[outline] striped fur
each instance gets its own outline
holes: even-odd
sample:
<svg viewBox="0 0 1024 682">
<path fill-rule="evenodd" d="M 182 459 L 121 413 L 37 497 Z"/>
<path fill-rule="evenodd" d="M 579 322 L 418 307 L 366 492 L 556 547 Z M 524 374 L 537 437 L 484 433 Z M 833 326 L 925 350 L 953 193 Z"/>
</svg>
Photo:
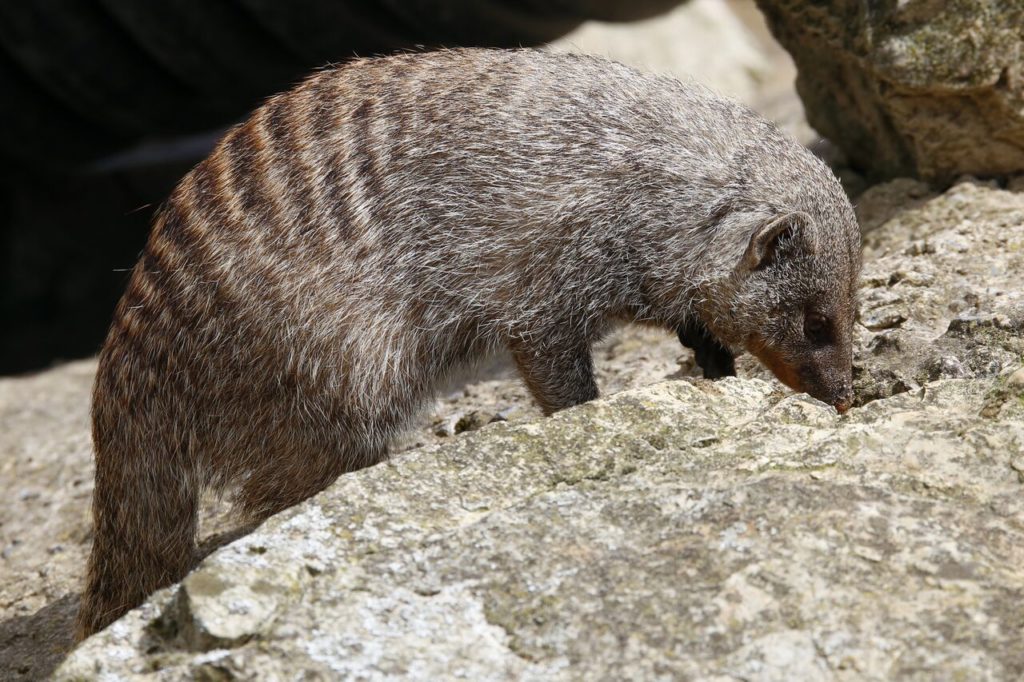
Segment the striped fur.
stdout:
<svg viewBox="0 0 1024 682">
<path fill-rule="evenodd" d="M 192 565 L 198 495 L 204 488 L 237 489 L 237 506 L 252 519 L 262 519 L 322 489 L 340 474 L 385 458 L 389 442 L 451 371 L 494 349 L 509 348 L 536 401 L 549 413 L 596 397 L 589 346 L 617 319 L 652 324 L 714 340 L 718 349 L 752 349 L 790 384 L 844 408 L 850 397 L 850 342 L 860 235 L 840 185 L 823 164 L 751 111 L 702 89 L 594 58 L 521 51 L 457 50 L 359 61 L 321 72 L 267 103 L 228 133 L 208 158 L 186 176 L 159 212 L 102 350 L 93 404 L 97 472 L 94 498 L 95 538 L 78 625 L 80 638 L 107 625 L 155 589 L 181 578 Z M 811 309 L 827 317 L 829 340 L 808 341 L 804 319 Z M 780 219 L 787 225 L 752 248 L 764 226 Z"/>
</svg>

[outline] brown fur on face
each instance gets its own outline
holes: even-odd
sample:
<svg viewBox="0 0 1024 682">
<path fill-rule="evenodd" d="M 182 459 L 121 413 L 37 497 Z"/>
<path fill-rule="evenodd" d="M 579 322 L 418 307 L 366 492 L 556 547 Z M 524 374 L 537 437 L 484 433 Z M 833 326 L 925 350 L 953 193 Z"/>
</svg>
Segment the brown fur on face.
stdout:
<svg viewBox="0 0 1024 682">
<path fill-rule="evenodd" d="M 859 232 L 842 188 L 822 163 L 755 113 L 704 89 L 595 58 L 520 50 L 455 50 L 358 61 L 319 72 L 288 92 L 274 97 L 226 135 L 209 156 L 184 178 L 161 209 L 102 348 L 93 401 L 93 438 L 96 451 L 95 536 L 78 624 L 79 638 L 104 627 L 158 588 L 180 579 L 192 567 L 198 495 L 206 488 L 235 491 L 237 506 L 249 519 L 260 520 L 319 491 L 340 474 L 383 460 L 389 443 L 450 373 L 493 349 L 509 349 L 536 402 L 549 414 L 597 396 L 589 347 L 618 319 L 659 325 L 700 346 L 708 369 L 725 373 L 733 367 L 726 346 L 739 347 L 757 331 L 763 338 L 758 351 L 782 378 L 838 405 L 839 395 L 818 391 L 816 368 L 841 367 L 847 334 L 831 356 L 816 347 L 801 356 L 798 320 L 808 305 L 845 316 L 859 267 Z"/>
<path fill-rule="evenodd" d="M 848 380 L 842 368 L 835 373 L 822 372 L 821 368 L 814 367 L 814 360 L 802 362 L 785 356 L 784 352 L 771 348 L 763 338 L 754 337 L 749 343 L 748 350 L 771 371 L 784 384 L 795 391 L 804 392 L 835 407 L 840 414 L 846 412 L 852 404 L 852 373 Z"/>
<path fill-rule="evenodd" d="M 796 368 L 785 359 L 780 352 L 770 349 L 765 343 L 763 339 L 754 338 L 747 349 L 778 378 L 783 384 L 796 391 L 804 391 L 805 387 L 803 386 Z"/>
</svg>

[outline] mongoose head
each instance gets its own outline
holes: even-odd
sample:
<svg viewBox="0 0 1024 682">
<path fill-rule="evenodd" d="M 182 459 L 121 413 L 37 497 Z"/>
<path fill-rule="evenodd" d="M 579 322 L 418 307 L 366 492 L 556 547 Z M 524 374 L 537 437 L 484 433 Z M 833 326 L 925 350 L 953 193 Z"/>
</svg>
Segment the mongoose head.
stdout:
<svg viewBox="0 0 1024 682">
<path fill-rule="evenodd" d="M 789 387 L 807 393 L 844 413 L 852 404 L 852 335 L 856 309 L 856 293 L 860 267 L 859 231 L 852 215 L 845 212 L 816 219 L 804 211 L 783 212 L 758 223 L 729 279 L 730 296 L 721 297 L 730 309 L 711 311 L 713 318 L 729 320 L 720 336 L 726 343 L 744 348 L 755 356 Z"/>
</svg>

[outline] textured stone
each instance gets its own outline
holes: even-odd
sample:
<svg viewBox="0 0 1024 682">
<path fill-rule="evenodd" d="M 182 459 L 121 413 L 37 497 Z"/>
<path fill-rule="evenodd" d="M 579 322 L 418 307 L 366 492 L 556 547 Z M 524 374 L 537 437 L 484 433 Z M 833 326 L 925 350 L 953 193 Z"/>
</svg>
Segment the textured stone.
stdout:
<svg viewBox="0 0 1024 682">
<path fill-rule="evenodd" d="M 890 219 L 867 235 L 861 318 L 901 322 L 859 327 L 856 359 L 859 405 L 842 417 L 821 403 L 757 379 L 676 381 L 623 392 L 545 420 L 498 423 L 400 455 L 386 464 L 344 477 L 326 491 L 214 554 L 180 586 L 169 588 L 76 651 L 58 671 L 57 679 L 112 677 L 324 676 L 501 679 L 655 678 L 742 679 L 1014 679 L 1024 675 L 1019 623 L 1024 622 L 1024 392 L 1016 378 L 1022 359 L 1020 314 L 1024 249 L 1024 195 L 966 181 L 942 195 L 884 208 Z M 652 354 L 661 344 L 624 334 L 597 352 L 598 362 Z M 744 358 L 741 373 L 763 374 Z M 480 394 L 471 386 L 455 398 Z"/>
<path fill-rule="evenodd" d="M 929 180 L 948 181 L 964 173 L 984 176 L 1013 174 L 1024 170 L 1024 4 L 999 0 L 909 0 L 806 2 L 799 0 L 757 0 L 775 36 L 792 55 L 798 69 L 797 87 L 812 126 L 843 149 L 854 165 L 882 179 L 912 174 Z"/>
<path fill-rule="evenodd" d="M 447 444 L 409 452 L 382 466 L 344 477 L 323 494 L 271 520 L 254 533 L 213 554 L 182 586 L 163 591 L 116 626 L 86 642 L 59 670 L 56 679 L 117 676 L 195 677 L 214 666 L 226 674 L 251 677 L 285 661 L 288 677 L 409 675 L 416 678 L 527 679 L 701 677 L 776 679 L 888 678 L 935 674 L 972 679 L 1009 679 L 1024 673 L 1018 627 L 1024 616 L 1024 495 L 1010 460 L 1024 435 L 1024 400 L 1007 401 L 996 420 L 978 418 L 995 381 L 980 379 L 946 380 L 840 415 L 805 396 L 785 396 L 764 381 L 729 379 L 715 383 L 672 382 L 622 393 L 539 422 L 492 425 Z M 202 582 L 206 596 L 253 590 L 275 573 L 299 584 L 279 594 L 256 639 L 233 639 L 200 654 L 177 634 L 181 594 Z M 208 629 L 229 627 L 236 617 L 211 607 L 204 616 Z M 128 643 L 135 652 L 125 659 L 110 656 Z"/>
<path fill-rule="evenodd" d="M 860 311 L 861 331 L 855 354 L 855 387 L 859 403 L 921 387 L 938 378 L 1008 375 L 1020 367 L 1024 341 L 1024 193 L 1005 191 L 980 182 L 962 182 L 935 199 L 915 200 L 892 217 L 886 225 L 865 235 L 865 258 Z M 861 198 L 861 211 L 870 211 L 871 194 Z M 873 195 L 888 203 L 885 192 Z"/>
<path fill-rule="evenodd" d="M 900 178 L 885 183 L 872 186 L 858 196 L 855 205 L 855 210 L 862 233 L 866 234 L 886 223 L 896 214 L 921 205 L 936 195 L 927 184 L 908 178 Z"/>
<path fill-rule="evenodd" d="M 857 327 L 858 406 L 842 417 L 820 402 L 784 390 L 748 357 L 739 361 L 741 378 L 712 383 L 693 379 L 692 360 L 671 336 L 632 328 L 616 335 L 594 352 L 602 387 L 612 398 L 539 421 L 521 386 L 500 362 L 428 410 L 390 463 L 341 478 L 331 489 L 211 555 L 196 572 L 77 649 L 58 671 L 57 679 L 201 678 L 387 677 L 510 679 L 665 676 L 716 679 L 1013 679 L 1024 674 L 1019 628 L 1024 615 L 1024 391 L 1015 377 L 1022 365 L 1018 315 L 1024 275 L 1024 194 L 966 181 L 937 197 L 919 196 L 899 207 L 895 192 L 875 192 L 889 220 L 867 235 L 861 319 L 897 313 L 900 325 L 877 330 Z M 61 660 L 88 545 L 89 444 L 86 414 L 93 363 L 78 363 L 35 377 L 0 381 L 3 562 L 0 644 L 5 674 L 32 678 Z M 436 437 L 432 426 L 440 417 L 474 412 L 510 417 L 457 436 Z M 203 533 L 211 547 L 232 523 L 213 501 L 206 502 Z M 636 388 L 667 377 L 685 380 Z"/>
<path fill-rule="evenodd" d="M 55 666 L 68 647 L 83 564 L 91 537 L 88 525 L 92 480 L 87 412 L 95 362 L 74 363 L 38 376 L 0 380 L 0 679 L 38 679 Z"/>
</svg>

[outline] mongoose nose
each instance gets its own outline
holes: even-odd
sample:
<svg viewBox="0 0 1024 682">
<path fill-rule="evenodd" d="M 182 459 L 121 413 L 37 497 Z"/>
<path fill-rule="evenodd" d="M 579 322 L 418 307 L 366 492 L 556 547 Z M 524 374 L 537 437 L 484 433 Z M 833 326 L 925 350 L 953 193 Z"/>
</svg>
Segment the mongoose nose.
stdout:
<svg viewBox="0 0 1024 682">
<path fill-rule="evenodd" d="M 833 404 L 833 405 L 839 414 L 843 414 L 849 410 L 852 405 L 853 399 L 853 395 L 852 388 L 848 387 L 838 399 Z"/>
</svg>

